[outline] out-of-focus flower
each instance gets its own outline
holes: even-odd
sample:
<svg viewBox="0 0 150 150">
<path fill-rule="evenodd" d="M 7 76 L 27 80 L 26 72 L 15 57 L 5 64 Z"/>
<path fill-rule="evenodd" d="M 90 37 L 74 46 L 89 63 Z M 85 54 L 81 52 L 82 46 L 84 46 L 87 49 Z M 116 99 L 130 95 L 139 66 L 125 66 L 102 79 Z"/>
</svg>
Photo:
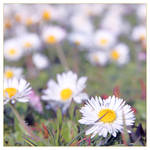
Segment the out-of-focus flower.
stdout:
<svg viewBox="0 0 150 150">
<path fill-rule="evenodd" d="M 91 52 L 88 54 L 88 58 L 87 59 L 94 65 L 98 65 L 105 66 L 108 62 L 109 59 L 108 54 L 106 51 L 93 51 L 95 52 Z"/>
<path fill-rule="evenodd" d="M 79 46 L 83 47 L 88 48 L 90 48 L 88 47 L 92 45 L 90 44 L 91 42 L 90 38 L 85 34 L 84 33 L 74 32 L 75 33 L 71 33 L 68 37 L 69 40 L 77 46 L 81 47 Z"/>
<path fill-rule="evenodd" d="M 14 78 L 15 77 L 19 79 L 21 76 L 22 78 L 23 69 L 18 67 L 12 67 L 6 66 L 4 70 L 4 78 L 9 79 Z"/>
<path fill-rule="evenodd" d="M 40 101 L 40 96 L 39 96 L 32 90 L 30 94 L 29 95 L 29 102 L 34 109 L 40 113 L 44 112 L 43 111 L 42 105 Z"/>
<path fill-rule="evenodd" d="M 121 35 L 119 34 L 125 33 L 123 34 L 129 33 L 130 29 L 130 27 L 127 21 L 126 23 L 122 18 L 122 16 L 114 14 L 112 11 L 111 13 L 107 13 L 107 14 L 102 20 L 100 23 L 100 27 L 102 27 L 102 28 L 110 31 L 114 34 L 117 35 Z"/>
<path fill-rule="evenodd" d="M 50 27 L 45 27 L 43 30 L 43 35 L 42 33 L 43 40 L 46 42 L 44 43 L 51 44 L 55 44 L 61 42 L 66 36 L 66 31 L 62 28 L 58 26 L 48 26 Z"/>
<path fill-rule="evenodd" d="M 99 5 L 95 4 L 86 4 L 82 5 L 76 6 L 78 7 L 74 10 L 77 12 L 85 15 L 88 17 L 93 16 L 98 16 L 102 14 L 106 7 L 106 5 L 104 4 Z"/>
<path fill-rule="evenodd" d="M 92 35 L 93 30 L 93 26 L 89 19 L 84 15 L 79 13 L 78 13 L 74 15 L 70 18 L 70 24 L 72 28 L 75 32 L 82 32 L 90 35 L 91 33 Z"/>
<path fill-rule="evenodd" d="M 140 26 L 136 26 L 133 30 L 132 35 L 132 39 L 135 41 L 146 41 L 146 27 L 142 25 L 138 25 Z"/>
<path fill-rule="evenodd" d="M 79 120 L 79 123 L 89 125 L 93 126 L 92 127 L 86 131 L 86 135 L 93 133 L 91 137 L 92 138 L 97 134 L 100 136 L 106 137 L 109 134 L 113 135 L 115 138 L 117 134 L 117 132 L 123 132 L 124 121 L 127 127 L 133 125 L 135 120 L 134 112 L 132 111 L 131 106 L 130 106 L 123 101 L 123 99 L 118 98 L 114 96 L 112 98 L 111 96 L 104 100 L 103 100 L 99 97 L 92 98 L 87 101 L 85 106 L 81 108 L 80 112 L 81 112 L 83 116 L 82 119 Z M 128 132 L 130 132 L 129 129 Z"/>
<path fill-rule="evenodd" d="M 88 98 L 87 94 L 82 92 L 86 86 L 86 83 L 87 77 L 80 77 L 78 80 L 77 76 L 78 75 L 72 72 L 73 71 L 68 71 L 61 74 L 57 74 L 57 83 L 53 80 L 49 80 L 47 85 L 48 87 L 47 89 L 43 91 L 44 95 L 43 93 L 42 99 L 48 101 L 53 101 L 58 102 L 64 104 L 70 104 L 71 100 L 73 100 L 77 103 L 81 103 L 83 99 L 84 100 Z"/>
<path fill-rule="evenodd" d="M 9 61 L 16 61 L 20 59 L 23 55 L 23 50 L 21 48 L 20 44 L 18 43 L 18 39 L 16 38 L 12 39 L 11 39 L 4 42 L 4 57 Z"/>
<path fill-rule="evenodd" d="M 141 52 L 141 50 L 138 54 L 138 60 L 141 61 L 146 61 L 146 52 Z"/>
<path fill-rule="evenodd" d="M 100 30 L 97 30 L 94 36 L 94 42 L 95 46 L 97 46 L 99 48 L 103 49 L 107 49 L 114 45 L 116 41 L 117 40 L 115 35 L 108 30 L 102 30 L 104 29 Z"/>
<path fill-rule="evenodd" d="M 139 6 L 136 10 L 137 17 L 142 21 L 145 21 L 146 24 L 146 5 L 139 5 Z"/>
<path fill-rule="evenodd" d="M 28 52 L 32 50 L 36 50 L 35 51 L 40 49 L 41 43 L 41 42 L 37 34 L 33 33 L 25 33 L 19 37 L 19 41 L 22 47 L 22 49 L 26 50 L 23 52 Z"/>
<path fill-rule="evenodd" d="M 39 53 L 35 53 L 37 54 L 34 54 L 32 58 L 33 60 L 34 65 L 39 69 L 44 69 L 48 67 L 50 63 L 48 59 L 45 55 Z"/>
<path fill-rule="evenodd" d="M 3 92 L 4 96 L 4 104 L 8 103 L 10 101 L 11 103 L 15 103 L 16 101 L 21 102 L 28 102 L 29 100 L 28 94 L 29 95 L 31 91 L 30 83 L 29 83 L 25 80 L 23 78 L 19 79 L 15 78 L 9 79 L 4 78 L 4 88 Z"/>
<path fill-rule="evenodd" d="M 110 58 L 111 60 L 119 65 L 123 65 L 128 63 L 129 61 L 129 57 L 130 59 L 129 54 L 129 50 L 128 46 L 122 43 L 121 43 L 117 45 L 110 51 Z"/>
</svg>

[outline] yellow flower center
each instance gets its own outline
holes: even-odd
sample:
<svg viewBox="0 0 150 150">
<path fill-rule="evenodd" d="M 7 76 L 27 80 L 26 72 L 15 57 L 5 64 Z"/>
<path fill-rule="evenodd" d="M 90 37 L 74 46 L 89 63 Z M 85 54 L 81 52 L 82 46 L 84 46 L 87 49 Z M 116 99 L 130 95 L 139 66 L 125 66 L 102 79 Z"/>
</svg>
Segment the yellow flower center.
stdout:
<svg viewBox="0 0 150 150">
<path fill-rule="evenodd" d="M 111 123 L 115 121 L 116 119 L 116 114 L 113 110 L 109 109 L 103 109 L 98 113 L 98 117 L 102 119 L 100 119 L 100 122 L 107 123 Z M 101 118 L 101 117 L 102 117 L 103 118 Z"/>
<path fill-rule="evenodd" d="M 11 78 L 15 75 L 14 74 L 11 70 L 7 70 L 5 73 L 5 77 L 7 78 Z"/>
<path fill-rule="evenodd" d="M 21 16 L 18 14 L 15 15 L 15 19 L 17 22 L 21 22 Z"/>
<path fill-rule="evenodd" d="M 47 37 L 46 41 L 47 43 L 52 44 L 56 43 L 56 39 L 55 36 L 51 35 Z"/>
<path fill-rule="evenodd" d="M 8 20 L 6 20 L 4 26 L 6 29 L 12 28 L 11 27 L 12 25 L 10 21 Z"/>
<path fill-rule="evenodd" d="M 69 99 L 72 95 L 72 90 L 69 88 L 65 88 L 67 89 L 63 89 L 60 94 L 62 100 L 65 101 Z"/>
<path fill-rule="evenodd" d="M 29 42 L 26 42 L 24 45 L 25 48 L 31 48 L 32 46 L 33 45 Z"/>
<path fill-rule="evenodd" d="M 29 26 L 33 24 L 33 22 L 32 18 L 27 18 L 26 21 L 26 25 Z"/>
<path fill-rule="evenodd" d="M 93 58 L 95 62 L 99 62 L 99 57 L 96 55 L 94 55 Z"/>
<path fill-rule="evenodd" d="M 9 97 L 10 98 L 15 95 L 17 95 L 15 94 L 19 91 L 15 88 L 7 88 L 5 89 L 4 90 L 4 95 L 6 98 L 7 93 Z"/>
<path fill-rule="evenodd" d="M 111 53 L 111 55 L 112 59 L 117 60 L 118 60 L 118 59 L 120 56 L 120 54 L 115 50 L 114 49 Z"/>
<path fill-rule="evenodd" d="M 104 38 L 103 38 L 101 39 L 100 40 L 100 44 L 104 46 L 108 43 L 108 40 Z"/>
<path fill-rule="evenodd" d="M 75 44 L 79 46 L 80 44 L 81 43 L 77 40 L 76 39 Z"/>
<path fill-rule="evenodd" d="M 42 18 L 47 21 L 48 20 L 50 20 L 51 16 L 50 12 L 45 10 L 43 13 Z"/>
<path fill-rule="evenodd" d="M 145 35 L 143 33 L 140 37 L 140 40 L 143 41 L 145 40 Z"/>
<path fill-rule="evenodd" d="M 11 55 L 15 55 L 16 53 L 16 49 L 13 48 L 9 50 L 9 54 Z"/>
</svg>

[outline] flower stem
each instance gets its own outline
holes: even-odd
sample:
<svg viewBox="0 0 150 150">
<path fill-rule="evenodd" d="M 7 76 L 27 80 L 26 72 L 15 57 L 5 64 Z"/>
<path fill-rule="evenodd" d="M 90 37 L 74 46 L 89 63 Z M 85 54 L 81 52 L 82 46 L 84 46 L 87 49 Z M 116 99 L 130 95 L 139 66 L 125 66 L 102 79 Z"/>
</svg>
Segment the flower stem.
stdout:
<svg viewBox="0 0 150 150">
<path fill-rule="evenodd" d="M 79 55 L 77 47 L 75 47 L 74 49 L 73 47 L 73 52 L 74 66 L 74 71 L 77 73 L 79 73 L 79 61 L 80 63 Z"/>
<path fill-rule="evenodd" d="M 30 127 L 27 126 L 25 122 L 21 117 L 16 109 L 13 104 L 9 103 L 11 105 L 9 105 L 11 108 L 13 112 L 20 124 L 29 135 L 33 137 L 36 141 L 39 141 L 41 139 L 39 138 L 33 134 L 32 129 L 31 131 Z"/>
<path fill-rule="evenodd" d="M 66 71 L 69 70 L 68 63 L 67 63 L 65 55 L 60 45 L 58 44 L 57 43 L 56 48 L 57 53 L 62 65 L 63 65 Z"/>
</svg>

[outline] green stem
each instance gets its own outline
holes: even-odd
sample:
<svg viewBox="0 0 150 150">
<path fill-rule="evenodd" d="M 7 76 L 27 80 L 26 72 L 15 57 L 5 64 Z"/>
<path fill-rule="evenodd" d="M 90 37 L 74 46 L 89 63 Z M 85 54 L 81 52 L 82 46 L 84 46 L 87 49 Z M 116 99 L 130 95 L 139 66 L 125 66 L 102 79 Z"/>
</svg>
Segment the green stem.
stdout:
<svg viewBox="0 0 150 150">
<path fill-rule="evenodd" d="M 74 71 L 77 73 L 79 73 L 79 61 L 80 63 L 79 55 L 77 47 L 75 47 L 74 49 L 73 47 L 73 52 L 74 66 Z"/>
<path fill-rule="evenodd" d="M 16 109 L 13 104 L 9 103 L 12 110 L 14 114 L 18 120 L 20 124 L 30 136 L 31 136 L 37 141 L 41 140 L 39 139 L 41 138 L 39 138 L 33 134 L 32 130 L 27 126 L 25 122 L 21 117 Z"/>
<path fill-rule="evenodd" d="M 56 48 L 57 53 L 62 65 L 63 65 L 66 71 L 69 70 L 68 63 L 67 63 L 65 55 L 60 45 L 58 44 L 57 43 Z"/>
<path fill-rule="evenodd" d="M 94 124 L 90 124 L 90 126 L 86 128 L 82 131 L 75 137 L 72 139 L 72 141 L 67 144 L 67 146 L 71 145 L 74 141 L 75 140 L 80 136 L 87 130 L 91 128 L 93 125 Z M 104 115 L 94 122 L 95 123 L 96 123 L 102 119 L 107 113 L 104 114 Z"/>
</svg>

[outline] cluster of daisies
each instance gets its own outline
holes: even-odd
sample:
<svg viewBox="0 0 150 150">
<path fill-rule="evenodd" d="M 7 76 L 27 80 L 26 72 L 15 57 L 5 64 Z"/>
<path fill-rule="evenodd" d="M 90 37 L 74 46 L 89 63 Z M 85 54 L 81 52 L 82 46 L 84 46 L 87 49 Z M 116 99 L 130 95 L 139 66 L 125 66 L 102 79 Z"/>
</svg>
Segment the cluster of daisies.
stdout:
<svg viewBox="0 0 150 150">
<path fill-rule="evenodd" d="M 70 45 L 72 47 L 76 47 L 77 50 L 86 50 L 86 58 L 91 64 L 96 65 L 105 66 L 110 63 L 115 63 L 120 66 L 124 65 L 128 63 L 130 59 L 130 54 L 131 50 L 126 43 L 120 41 L 120 37 L 128 37 L 130 41 L 131 39 L 135 44 L 139 43 L 139 47 L 134 49 L 141 49 L 137 51 L 138 57 L 142 59 L 146 53 L 143 49 L 145 50 L 144 46 L 146 45 L 146 5 L 130 5 L 126 6 L 122 5 L 112 5 L 108 6 L 104 4 L 98 4 L 70 5 L 39 5 L 7 4 L 4 8 L 4 56 L 7 61 L 18 61 L 22 58 L 32 52 L 32 60 L 36 68 L 41 69 L 39 70 L 49 67 L 50 63 L 49 59 L 45 55 L 43 51 L 50 46 L 56 45 L 61 43 L 62 46 L 66 40 Z M 136 17 L 136 25 L 133 26 L 127 19 L 130 14 L 134 14 Z M 39 58 L 41 61 L 40 65 L 38 62 Z"/>
<path fill-rule="evenodd" d="M 64 111 L 69 107 L 71 102 L 73 101 L 76 103 L 82 103 L 83 101 L 86 103 L 84 107 L 82 107 L 80 111 L 82 114 L 82 119 L 79 120 L 79 123 L 87 125 L 91 126 L 90 127 L 86 132 L 87 135 L 92 133 L 92 134 L 91 138 L 95 136 L 97 134 L 100 136 L 106 137 L 109 134 L 116 136 L 118 132 L 124 132 L 123 128 L 125 124 L 127 127 L 133 125 L 134 123 L 135 118 L 134 113 L 131 108 L 132 107 L 127 104 L 125 104 L 125 101 L 114 96 L 106 99 L 101 99 L 101 97 L 89 98 L 88 97 L 87 93 L 83 92 L 86 86 L 87 77 L 82 77 L 78 78 L 77 74 L 73 73 L 72 71 L 68 71 L 61 74 L 57 74 L 57 82 L 53 81 L 55 80 L 50 79 L 47 84 L 47 89 L 43 90 L 42 100 L 46 100 L 52 106 L 55 111 L 57 107 L 61 107 L 63 112 Z M 30 85 L 27 81 L 22 78 L 18 79 L 15 77 L 10 78 L 12 79 L 4 79 L 4 104 L 7 104 L 8 102 L 13 104 L 17 102 L 28 102 L 30 98 L 29 96 L 31 93 L 31 89 Z M 130 132 L 130 130 L 127 131 Z"/>
<path fill-rule="evenodd" d="M 114 63 L 120 66 L 127 64 L 130 60 L 130 53 L 133 49 L 129 49 L 128 44 L 120 41 L 121 36 L 127 37 L 141 48 L 139 50 L 141 60 L 145 56 L 146 42 L 146 29 L 145 25 L 146 15 L 146 10 L 145 5 L 137 5 L 139 6 L 131 5 L 127 6 L 121 5 L 112 5 L 108 6 L 104 4 L 65 5 L 49 5 L 43 4 L 38 5 L 10 4 L 4 5 L 4 57 L 6 62 L 15 63 L 25 59 L 27 65 L 32 66 L 38 70 L 49 69 L 51 63 L 48 57 L 44 51 L 47 49 L 63 45 L 66 41 L 72 47 L 79 51 L 79 53 L 84 50 L 86 53 L 86 59 L 93 65 L 105 66 L 110 63 Z M 118 132 L 124 132 L 124 123 L 127 127 L 133 125 L 135 120 L 134 114 L 130 106 L 121 99 L 114 96 L 106 98 L 105 100 L 100 97 L 89 98 L 88 94 L 85 91 L 87 79 L 87 76 L 80 77 L 75 73 L 70 70 L 56 75 L 57 81 L 50 79 L 47 83 L 46 87 L 43 91 L 40 99 L 38 97 L 33 91 L 29 83 L 26 81 L 23 68 L 14 66 L 5 66 L 4 71 L 4 104 L 10 103 L 14 104 L 17 102 L 28 102 L 34 97 L 35 101 L 31 104 L 42 112 L 42 105 L 40 105 L 40 100 L 47 101 L 50 107 L 56 111 L 59 106 L 64 114 L 72 102 L 79 103 L 85 103 L 85 106 L 81 108 L 82 117 L 78 122 L 89 126 L 89 128 L 86 132 L 87 135 L 91 133 L 93 138 L 96 135 L 105 137 L 109 134 L 116 136 Z M 136 14 L 137 21 L 136 26 L 133 27 L 126 18 L 132 13 Z M 32 73 L 32 68 L 29 69 Z"/>
</svg>

